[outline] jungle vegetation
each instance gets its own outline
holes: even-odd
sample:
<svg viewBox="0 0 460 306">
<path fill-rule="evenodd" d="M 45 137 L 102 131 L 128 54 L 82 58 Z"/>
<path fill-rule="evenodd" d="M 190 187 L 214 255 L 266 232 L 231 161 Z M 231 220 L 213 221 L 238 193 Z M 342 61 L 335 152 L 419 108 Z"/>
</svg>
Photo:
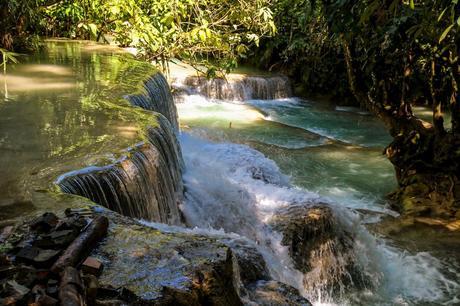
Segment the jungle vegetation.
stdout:
<svg viewBox="0 0 460 306">
<path fill-rule="evenodd" d="M 460 101 L 458 95 L 459 86 L 460 6 L 457 0 L 202 0 L 10 0 L 0 3 L 0 46 L 4 59 L 7 52 L 24 52 L 37 47 L 38 37 L 54 36 L 97 40 L 103 42 L 113 42 L 125 47 L 136 47 L 144 58 L 164 63 L 173 58 L 208 66 L 208 76 L 213 77 L 220 71 L 228 72 L 243 62 L 286 73 L 294 80 L 298 92 L 305 94 L 331 94 L 342 101 L 347 100 L 367 108 L 384 122 L 394 140 L 384 151 L 395 167 L 400 187 L 393 196 L 403 212 L 453 218 L 460 207 Z M 414 114 L 413 106 L 419 104 L 432 107 L 432 121 L 423 121 Z M 444 120 L 445 112 L 450 113 L 451 123 Z"/>
</svg>

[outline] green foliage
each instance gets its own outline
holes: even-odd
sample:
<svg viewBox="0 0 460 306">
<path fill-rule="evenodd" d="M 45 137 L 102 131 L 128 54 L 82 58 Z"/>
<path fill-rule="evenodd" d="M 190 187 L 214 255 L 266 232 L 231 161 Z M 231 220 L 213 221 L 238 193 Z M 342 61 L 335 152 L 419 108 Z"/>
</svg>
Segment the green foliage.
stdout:
<svg viewBox="0 0 460 306">
<path fill-rule="evenodd" d="M 349 93 L 344 75 L 345 70 L 339 41 L 335 38 L 330 36 L 326 17 L 320 5 L 314 1 L 305 0 L 299 1 L 277 0 L 272 3 L 275 25 L 278 30 L 276 37 L 263 39 L 261 47 L 257 52 L 257 60 L 251 63 L 267 69 L 281 71 L 289 75 L 296 84 L 298 94 L 325 94 L 345 97 Z"/>
<path fill-rule="evenodd" d="M 456 99 L 458 79 L 458 58 L 459 26 L 458 20 L 460 16 L 457 0 L 427 1 L 372 0 L 360 1 L 330 1 L 322 1 L 325 15 L 328 16 L 328 25 L 331 31 L 331 37 L 340 38 L 351 50 L 353 69 L 359 89 L 366 94 L 370 93 L 376 102 L 383 104 L 387 110 L 399 112 L 400 107 L 422 98 L 432 104 L 438 101 L 447 106 L 452 99 Z"/>
<path fill-rule="evenodd" d="M 352 96 L 364 104 L 370 97 L 374 110 L 383 109 L 379 114 L 387 113 L 388 117 L 411 116 L 410 102 L 422 102 L 434 105 L 441 104 L 452 111 L 458 108 L 457 97 L 459 78 L 458 56 L 460 41 L 460 7 L 457 0 L 306 0 L 298 1 L 278 0 L 272 4 L 278 35 L 262 42 L 263 50 L 257 50 L 263 66 L 286 71 L 308 93 L 334 93 L 337 97 Z M 361 97 L 357 98 L 358 91 Z"/>
<path fill-rule="evenodd" d="M 7 64 L 11 62 L 12 63 L 18 63 L 17 56 L 18 58 L 19 54 L 0 48 L 1 61 L 0 66 L 3 70 L 3 73 L 6 74 L 7 68 Z"/>
<path fill-rule="evenodd" d="M 246 57 L 250 46 L 258 44 L 261 37 L 275 34 L 275 28 L 272 18 L 272 13 L 268 7 L 269 0 L 245 1 L 223 0 L 205 0 L 201 1 L 181 0 L 64 0 L 46 8 L 46 19 L 44 30 L 45 34 L 101 40 L 113 40 L 120 45 L 136 47 L 144 57 L 161 62 L 174 58 L 204 63 L 211 67 L 215 65 L 226 70 L 232 69 L 237 63 L 238 59 Z M 215 67 L 209 71 L 216 71 Z"/>
<path fill-rule="evenodd" d="M 37 26 L 40 20 L 40 16 L 39 12 L 42 4 L 44 4 L 45 0 L 10 0 L 6 1 L 0 1 L 0 47 L 9 50 L 26 51 L 36 49 L 38 45 Z"/>
</svg>

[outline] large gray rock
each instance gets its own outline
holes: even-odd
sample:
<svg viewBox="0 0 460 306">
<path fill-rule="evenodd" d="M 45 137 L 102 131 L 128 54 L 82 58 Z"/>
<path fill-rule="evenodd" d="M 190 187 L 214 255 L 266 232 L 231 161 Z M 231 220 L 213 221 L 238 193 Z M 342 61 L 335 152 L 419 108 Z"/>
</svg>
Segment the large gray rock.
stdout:
<svg viewBox="0 0 460 306">
<path fill-rule="evenodd" d="M 106 267 L 100 278 L 101 283 L 108 286 L 128 288 L 145 303 L 177 305 L 200 305 L 206 303 L 216 305 L 242 305 L 238 293 L 238 285 L 235 281 L 234 274 L 233 254 L 228 247 L 206 237 L 176 233 L 174 234 L 163 233 L 157 230 L 140 225 L 132 224 L 125 226 L 115 224 L 110 231 L 109 237 L 99 251 L 106 263 Z"/>
<path fill-rule="evenodd" d="M 297 305 L 296 300 L 304 300 L 296 289 L 274 281 L 267 289 L 257 283 L 270 281 L 270 276 L 262 255 L 249 243 L 243 240 L 227 238 L 216 238 L 185 232 L 165 232 L 139 224 L 129 219 L 113 214 L 107 240 L 100 246 L 96 255 L 104 262 L 105 268 L 100 277 L 100 283 L 106 287 L 123 287 L 134 293 L 138 304 L 147 305 L 241 305 L 250 303 L 252 305 L 284 305 L 268 303 L 270 296 L 263 296 L 262 291 L 267 291 L 276 301 L 282 298 L 293 302 L 285 305 Z"/>
</svg>

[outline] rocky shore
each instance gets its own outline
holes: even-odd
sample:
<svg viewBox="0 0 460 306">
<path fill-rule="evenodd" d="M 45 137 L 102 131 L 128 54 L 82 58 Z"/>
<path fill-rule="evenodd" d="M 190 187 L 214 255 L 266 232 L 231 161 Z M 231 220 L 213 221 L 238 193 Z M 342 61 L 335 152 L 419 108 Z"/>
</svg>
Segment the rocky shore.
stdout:
<svg viewBox="0 0 460 306">
<path fill-rule="evenodd" d="M 1 303 L 5 305 L 285 305 L 311 305 L 296 289 L 272 279 L 262 256 L 253 246 L 237 240 L 219 239 L 197 234 L 164 232 L 144 225 L 132 219 L 94 205 L 91 209 L 69 209 L 63 214 L 46 213 L 36 218 L 2 229 L 0 288 Z"/>
</svg>

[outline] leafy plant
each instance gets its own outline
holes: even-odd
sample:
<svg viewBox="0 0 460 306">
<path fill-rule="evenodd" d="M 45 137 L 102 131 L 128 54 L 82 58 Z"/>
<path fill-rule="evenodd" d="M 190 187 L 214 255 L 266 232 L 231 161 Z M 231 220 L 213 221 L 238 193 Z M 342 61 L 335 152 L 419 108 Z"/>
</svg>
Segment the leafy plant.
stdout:
<svg viewBox="0 0 460 306">
<path fill-rule="evenodd" d="M 19 56 L 19 54 L 0 48 L 0 53 L 2 61 L 0 65 L 3 69 L 3 73 L 6 74 L 7 70 L 7 65 L 9 62 L 14 63 L 18 63 L 17 56 Z"/>
<path fill-rule="evenodd" d="M 269 0 L 246 1 L 220 0 L 205 0 L 201 1 L 179 0 L 99 0 L 92 1 L 84 0 L 69 1 L 65 0 L 47 7 L 45 11 L 47 20 L 44 32 L 74 37 L 80 37 L 99 40 L 113 40 L 120 45 L 136 47 L 145 58 L 165 64 L 170 58 L 178 58 L 191 62 L 204 64 L 209 67 L 211 72 L 220 69 L 228 71 L 236 66 L 238 59 L 246 57 L 250 46 L 257 46 L 262 37 L 273 35 L 276 31 L 272 13 L 268 6 Z"/>
</svg>

